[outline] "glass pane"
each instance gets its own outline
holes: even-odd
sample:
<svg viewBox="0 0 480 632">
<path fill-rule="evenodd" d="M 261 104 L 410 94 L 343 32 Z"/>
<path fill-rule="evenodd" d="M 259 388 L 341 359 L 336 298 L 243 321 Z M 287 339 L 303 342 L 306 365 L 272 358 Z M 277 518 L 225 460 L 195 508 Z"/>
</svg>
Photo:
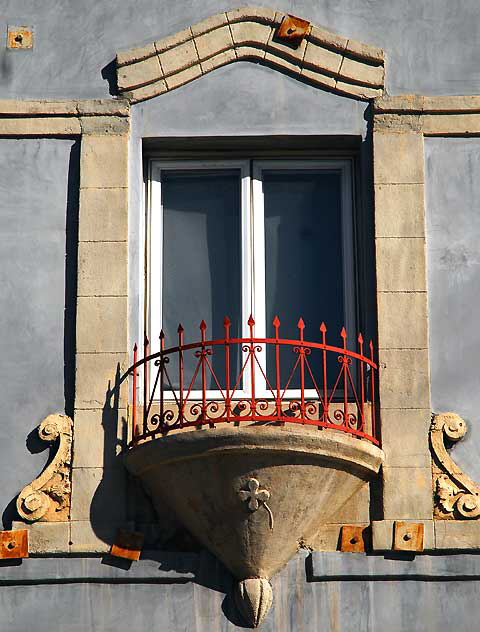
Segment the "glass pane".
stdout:
<svg viewBox="0 0 480 632">
<path fill-rule="evenodd" d="M 241 306 L 241 179 L 239 170 L 171 170 L 162 172 L 163 238 L 163 324 L 167 347 L 176 345 L 178 338 L 177 330 L 179 322 L 183 324 L 185 342 L 195 342 L 201 340 L 199 325 L 202 319 L 207 323 L 206 338 L 211 339 L 224 337 L 223 321 L 226 314 L 232 321 L 230 333 L 231 337 L 239 337 Z M 213 348 L 212 355 L 208 358 L 221 385 L 225 383 L 224 346 Z M 194 374 L 198 361 L 192 350 L 185 353 L 185 383 L 187 388 Z M 174 387 L 178 386 L 178 359 L 172 356 L 168 368 Z M 210 370 L 207 370 L 207 388 L 218 389 Z M 237 367 L 238 355 L 232 347 L 231 354 L 232 371 Z M 201 372 L 194 385 L 195 390 L 201 388 Z"/>
<path fill-rule="evenodd" d="M 280 333 L 281 338 L 299 339 L 297 323 L 301 316 L 305 323 L 305 340 L 321 341 L 320 325 L 323 320 L 327 327 L 327 343 L 338 346 L 341 341 L 340 332 L 345 320 L 343 264 L 341 190 L 341 175 L 339 171 L 316 170 L 265 170 L 263 174 L 263 184 L 265 219 L 266 301 L 267 335 L 273 334 L 272 321 L 277 314 L 281 322 Z M 284 387 L 298 357 L 289 346 L 281 352 L 281 378 Z M 320 352 L 313 352 L 308 358 L 315 380 L 322 382 L 322 360 Z M 328 381 L 333 386 L 339 366 L 336 357 L 328 360 Z M 268 349 L 267 364 L 270 377 L 274 363 L 273 349 Z M 299 372 L 298 366 L 290 383 L 290 388 L 299 388 Z M 306 388 L 312 388 L 312 379 L 307 371 Z"/>
</svg>

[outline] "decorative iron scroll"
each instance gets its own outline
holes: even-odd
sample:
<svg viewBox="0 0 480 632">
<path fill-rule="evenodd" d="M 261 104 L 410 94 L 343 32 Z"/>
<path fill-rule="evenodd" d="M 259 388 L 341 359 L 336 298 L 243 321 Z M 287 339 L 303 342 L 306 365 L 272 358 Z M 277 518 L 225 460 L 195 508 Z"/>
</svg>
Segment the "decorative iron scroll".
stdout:
<svg viewBox="0 0 480 632">
<path fill-rule="evenodd" d="M 480 515 L 480 487 L 467 475 L 462 471 L 449 455 L 447 449 L 464 437 L 467 430 L 466 422 L 457 414 L 450 412 L 433 416 L 430 432 L 430 444 L 435 463 L 433 479 L 434 493 L 434 509 L 436 518 L 451 519 L 477 519 Z"/>
<path fill-rule="evenodd" d="M 368 342 L 369 355 L 364 354 L 364 340 L 360 333 L 356 339 L 356 351 L 347 349 L 347 333 L 344 327 L 340 333 L 341 347 L 327 344 L 325 323 L 320 324 L 321 342 L 309 342 L 304 339 L 305 322 L 298 320 L 298 339 L 280 338 L 280 322 L 277 316 L 273 321 L 274 336 L 270 338 L 255 337 L 255 320 L 250 316 L 248 323 L 249 337 L 240 338 L 230 337 L 230 321 L 227 316 L 224 321 L 224 338 L 207 340 L 205 320 L 200 323 L 200 341 L 185 345 L 183 325 L 178 326 L 178 345 L 166 348 L 163 330 L 160 334 L 160 352 L 150 354 L 150 343 L 145 336 L 142 360 L 138 358 L 138 347 L 134 346 L 133 365 L 126 371 L 132 378 L 131 445 L 178 429 L 223 423 L 297 423 L 337 429 L 366 439 L 377 445 L 379 440 L 376 424 L 375 395 L 377 366 L 373 357 L 373 343 Z M 265 358 L 268 347 L 272 352 L 272 371 L 267 371 Z M 234 350 L 241 356 L 240 367 L 234 370 L 232 356 Z M 214 367 L 215 356 L 222 361 L 224 368 L 220 371 Z M 195 363 L 190 375 L 185 367 L 187 358 Z M 138 370 L 143 372 L 143 388 L 138 382 Z M 211 395 L 209 384 L 213 385 L 215 396 Z M 136 403 L 140 394 L 141 407 Z M 281 354 L 290 351 L 289 358 Z M 315 354 L 316 365 L 311 359 Z"/>
<path fill-rule="evenodd" d="M 17 499 L 17 510 L 21 518 L 30 522 L 41 521 L 64 521 L 68 519 L 70 505 L 71 485 L 70 475 L 71 467 L 71 453 L 73 422 L 67 415 L 53 414 L 46 417 L 41 423 L 38 429 L 39 436 L 43 441 L 52 442 L 58 440 L 58 448 L 53 459 L 41 474 L 32 482 L 23 488 Z"/>
</svg>

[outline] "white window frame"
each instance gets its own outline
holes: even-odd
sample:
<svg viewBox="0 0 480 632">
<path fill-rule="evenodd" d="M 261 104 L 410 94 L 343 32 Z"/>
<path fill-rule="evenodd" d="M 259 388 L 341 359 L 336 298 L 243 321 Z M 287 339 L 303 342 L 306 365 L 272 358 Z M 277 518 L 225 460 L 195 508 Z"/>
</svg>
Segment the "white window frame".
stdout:
<svg viewBox="0 0 480 632">
<path fill-rule="evenodd" d="M 145 268 L 146 262 L 145 331 L 149 333 L 151 354 L 160 352 L 160 345 L 158 335 L 162 327 L 163 243 L 163 213 L 161 183 L 161 172 L 171 170 L 239 170 L 241 181 L 241 287 L 242 314 L 241 337 L 249 337 L 247 321 L 251 313 L 255 319 L 255 337 L 266 338 L 265 248 L 264 204 L 262 172 L 266 170 L 307 171 L 315 170 L 336 171 L 341 173 L 342 207 L 342 265 L 345 313 L 345 326 L 348 332 L 355 331 L 356 318 L 355 247 L 353 223 L 353 179 L 352 160 L 348 159 L 288 160 L 192 160 L 171 161 L 151 160 L 149 164 L 148 199 L 146 225 L 146 245 L 145 260 L 141 260 L 141 269 Z M 266 387 L 260 368 L 255 366 L 256 396 L 269 399 L 273 396 Z M 250 368 L 248 362 L 242 379 L 245 385 L 250 384 Z M 292 398 L 300 397 L 300 389 L 288 389 L 285 397 Z M 241 399 L 250 395 L 249 390 L 237 390 L 233 399 Z M 219 397 L 219 390 L 206 390 L 206 397 L 212 400 Z M 191 391 L 190 401 L 201 398 L 201 391 Z M 311 398 L 317 397 L 314 389 L 305 389 L 305 396 Z M 176 346 L 176 340 L 166 340 L 167 347 Z M 152 388 L 155 377 L 153 370 L 150 377 Z M 215 337 L 219 337 L 218 332 L 214 332 Z M 266 371 L 265 363 L 261 367 Z"/>
</svg>

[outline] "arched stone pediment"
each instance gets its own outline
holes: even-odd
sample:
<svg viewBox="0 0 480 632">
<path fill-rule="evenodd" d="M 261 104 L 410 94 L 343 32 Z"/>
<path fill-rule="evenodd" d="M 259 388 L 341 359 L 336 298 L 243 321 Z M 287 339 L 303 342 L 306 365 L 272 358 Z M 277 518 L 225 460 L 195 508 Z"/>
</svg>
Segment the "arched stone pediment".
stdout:
<svg viewBox="0 0 480 632">
<path fill-rule="evenodd" d="M 248 60 L 261 63 L 325 89 L 358 99 L 367 100 L 383 95 L 384 85 L 384 54 L 382 50 L 342 36 L 337 35 L 303 21 L 304 35 L 294 40 L 282 36 L 280 29 L 283 20 L 289 17 L 284 13 L 265 8 L 244 7 L 216 15 L 186 29 L 145 46 L 117 54 L 117 80 L 119 92 L 134 103 L 146 100 L 172 90 L 224 65 L 240 60 Z"/>
</svg>

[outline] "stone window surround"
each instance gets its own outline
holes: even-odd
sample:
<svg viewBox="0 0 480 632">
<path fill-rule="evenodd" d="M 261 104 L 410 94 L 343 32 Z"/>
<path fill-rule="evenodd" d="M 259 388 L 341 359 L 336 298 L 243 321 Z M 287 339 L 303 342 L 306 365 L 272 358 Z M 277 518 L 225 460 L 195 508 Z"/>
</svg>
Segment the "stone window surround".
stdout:
<svg viewBox="0 0 480 632">
<path fill-rule="evenodd" d="M 480 136 L 480 97 L 430 97 L 406 96 L 381 98 L 374 102 L 374 156 L 375 224 L 380 375 L 383 445 L 387 457 L 384 469 L 384 520 L 375 524 L 376 549 L 390 548 L 392 523 L 397 519 L 425 522 L 426 549 L 480 548 L 480 523 L 476 521 L 433 521 L 431 469 L 428 435 L 431 414 L 429 388 L 423 144 L 423 136 Z M 120 524 L 120 518 L 93 531 L 89 518 L 90 501 L 103 474 L 103 450 L 90 439 L 100 427 L 105 401 L 105 384 L 113 384 L 117 367 L 122 371 L 128 363 L 127 298 L 128 178 L 129 104 L 115 99 L 91 101 L 0 101 L 0 137 L 41 137 L 81 139 L 80 173 L 79 240 L 76 378 L 72 508 L 69 522 L 37 522 L 29 527 L 32 553 L 81 553 L 104 552 L 109 548 L 99 534 L 108 539 Z M 335 550 L 338 533 L 320 533 L 318 548 Z M 122 391 L 118 403 L 120 416 L 126 416 L 126 391 Z M 396 449 L 401 439 L 402 451 Z"/>
</svg>

